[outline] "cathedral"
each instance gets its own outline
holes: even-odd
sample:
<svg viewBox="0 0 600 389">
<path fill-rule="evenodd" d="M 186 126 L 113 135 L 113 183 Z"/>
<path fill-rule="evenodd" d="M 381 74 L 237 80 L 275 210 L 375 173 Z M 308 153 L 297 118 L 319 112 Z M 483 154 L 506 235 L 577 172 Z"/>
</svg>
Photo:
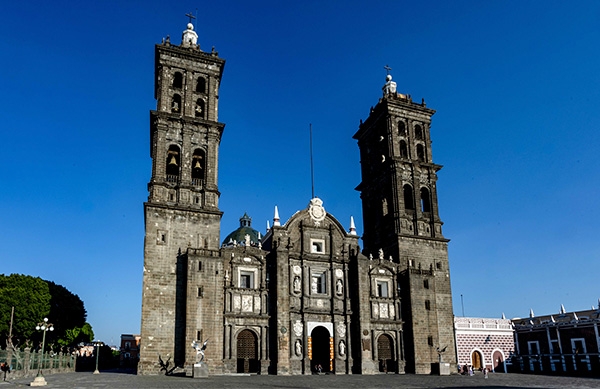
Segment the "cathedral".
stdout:
<svg viewBox="0 0 600 389">
<path fill-rule="evenodd" d="M 357 187 L 362 201 L 364 232 L 362 246 L 352 219 L 347 230 L 327 209 L 321 198 L 308 199 L 306 206 L 284 223 L 280 221 L 276 207 L 272 225 L 264 235 L 252 228 L 250 216 L 243 215 L 238 228 L 221 241 L 218 177 L 219 147 L 225 125 L 218 120 L 219 90 L 225 63 L 215 50 L 201 51 L 193 25 L 189 23 L 178 46 L 167 39 L 155 46 L 155 89 L 156 109 L 150 112 L 150 125 L 152 169 L 148 199 L 144 204 L 145 228 L 141 338 L 138 374 L 159 374 L 166 364 L 184 369 L 190 375 L 197 356 L 191 342 L 208 340 L 204 361 L 212 374 L 249 373 L 291 375 L 322 373 L 349 374 L 409 373 L 428 374 L 440 372 L 441 362 L 456 366 L 456 357 L 447 245 L 439 216 L 436 185 L 439 166 L 432 162 L 430 124 L 435 111 L 399 92 L 388 74 L 381 97 L 354 135 L 360 151 L 362 180 Z"/>
</svg>

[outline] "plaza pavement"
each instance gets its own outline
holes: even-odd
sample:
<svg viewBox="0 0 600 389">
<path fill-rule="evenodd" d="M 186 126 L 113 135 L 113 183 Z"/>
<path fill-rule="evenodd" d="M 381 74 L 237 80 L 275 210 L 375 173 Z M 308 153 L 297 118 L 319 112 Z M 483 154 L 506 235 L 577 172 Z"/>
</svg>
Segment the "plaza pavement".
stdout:
<svg viewBox="0 0 600 389">
<path fill-rule="evenodd" d="M 600 388 L 600 378 L 582 378 L 511 374 L 490 374 L 488 380 L 480 373 L 472 377 L 456 375 L 448 376 L 400 375 L 321 375 L 293 376 L 241 375 L 213 376 L 202 379 L 197 379 L 175 376 L 140 376 L 115 372 L 103 372 L 97 375 L 87 372 L 46 375 L 47 388 L 66 388 L 89 389 L 109 388 L 146 389 L 214 388 L 235 389 L 270 388 L 293 389 L 308 388 L 347 389 L 358 388 L 362 389 L 373 388 L 461 388 L 465 387 L 504 388 Z M 0 389 L 8 389 L 14 387 L 27 387 L 34 378 L 26 378 L 11 380 L 9 375 L 7 382 L 0 381 Z"/>
</svg>

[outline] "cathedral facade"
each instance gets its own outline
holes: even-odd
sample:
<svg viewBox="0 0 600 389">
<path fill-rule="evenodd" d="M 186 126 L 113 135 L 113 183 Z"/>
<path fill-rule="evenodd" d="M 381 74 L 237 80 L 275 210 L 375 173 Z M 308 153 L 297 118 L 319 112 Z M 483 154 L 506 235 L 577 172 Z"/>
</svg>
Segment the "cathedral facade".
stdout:
<svg viewBox="0 0 600 389">
<path fill-rule="evenodd" d="M 429 126 L 434 111 L 398 92 L 389 75 L 382 96 L 354 136 L 359 144 L 363 180 L 357 188 L 363 201 L 364 249 L 360 248 L 353 221 L 347 230 L 334 216 L 326 212 L 322 199 L 312 197 L 305 208 L 281 225 L 276 208 L 272 227 L 263 236 L 252 228 L 248 214 L 240 218 L 240 227 L 221 242 L 218 178 L 218 150 L 225 125 L 218 121 L 219 87 L 225 63 L 215 51 L 203 52 L 191 22 L 183 33 L 181 45 L 173 45 L 168 39 L 155 46 L 155 96 L 158 107 L 150 113 L 152 170 L 148 200 L 144 205 L 145 227 L 142 315 L 139 374 L 156 374 L 179 366 L 190 373 L 197 356 L 191 342 L 209 340 L 204 359 L 211 373 L 309 374 L 320 372 L 342 374 L 410 373 L 429 374 L 439 368 L 439 361 L 456 364 L 447 246 L 438 213 L 436 183 L 439 166 L 432 162 Z"/>
</svg>

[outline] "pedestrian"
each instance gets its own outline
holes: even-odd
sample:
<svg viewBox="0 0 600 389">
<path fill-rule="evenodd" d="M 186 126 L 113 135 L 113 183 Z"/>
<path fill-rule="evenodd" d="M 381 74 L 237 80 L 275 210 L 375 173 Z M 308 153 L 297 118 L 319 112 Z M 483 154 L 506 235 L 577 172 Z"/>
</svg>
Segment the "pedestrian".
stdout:
<svg viewBox="0 0 600 389">
<path fill-rule="evenodd" d="M 0 370 L 4 373 L 3 376 L 3 380 L 6 381 L 6 376 L 9 371 L 10 373 L 10 367 L 7 362 L 2 362 L 0 365 Z"/>
<path fill-rule="evenodd" d="M 488 369 L 486 366 L 483 370 L 484 378 L 487 379 L 488 379 Z"/>
</svg>

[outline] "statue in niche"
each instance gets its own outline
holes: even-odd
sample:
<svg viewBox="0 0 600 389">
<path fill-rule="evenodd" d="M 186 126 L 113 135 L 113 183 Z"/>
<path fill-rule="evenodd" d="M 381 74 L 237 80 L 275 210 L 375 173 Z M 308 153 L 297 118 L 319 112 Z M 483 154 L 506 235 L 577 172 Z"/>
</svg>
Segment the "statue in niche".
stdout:
<svg viewBox="0 0 600 389">
<path fill-rule="evenodd" d="M 346 348 L 345 343 L 342 339 L 339 344 L 339 355 L 344 356 L 346 351 Z"/>
<path fill-rule="evenodd" d="M 301 289 L 300 278 L 301 277 L 297 276 L 294 279 L 293 284 L 293 288 L 294 292 L 300 292 Z"/>
<path fill-rule="evenodd" d="M 338 279 L 336 283 L 336 292 L 338 295 L 342 295 L 343 293 L 343 283 L 341 279 Z"/>
<path fill-rule="evenodd" d="M 302 354 L 302 345 L 300 341 L 301 340 L 296 340 L 295 343 L 295 350 L 296 356 L 301 356 Z"/>
</svg>

